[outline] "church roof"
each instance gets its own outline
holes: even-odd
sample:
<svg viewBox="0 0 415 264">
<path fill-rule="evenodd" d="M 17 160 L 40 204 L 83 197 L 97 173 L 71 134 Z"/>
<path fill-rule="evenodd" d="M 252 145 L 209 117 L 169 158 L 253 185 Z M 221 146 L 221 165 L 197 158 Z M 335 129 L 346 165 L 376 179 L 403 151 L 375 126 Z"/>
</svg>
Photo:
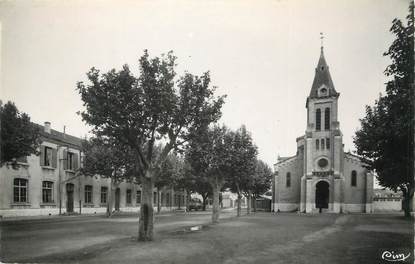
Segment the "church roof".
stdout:
<svg viewBox="0 0 415 264">
<path fill-rule="evenodd" d="M 329 70 L 329 68 L 325 59 L 324 54 L 323 47 L 321 47 L 321 52 L 319 60 L 317 66 L 315 70 L 315 75 L 314 79 L 310 93 L 309 98 L 317 98 L 318 96 L 318 89 L 323 85 L 327 86 L 328 91 L 328 95 L 329 97 L 333 96 L 337 96 L 339 95 L 335 89 Z"/>
</svg>

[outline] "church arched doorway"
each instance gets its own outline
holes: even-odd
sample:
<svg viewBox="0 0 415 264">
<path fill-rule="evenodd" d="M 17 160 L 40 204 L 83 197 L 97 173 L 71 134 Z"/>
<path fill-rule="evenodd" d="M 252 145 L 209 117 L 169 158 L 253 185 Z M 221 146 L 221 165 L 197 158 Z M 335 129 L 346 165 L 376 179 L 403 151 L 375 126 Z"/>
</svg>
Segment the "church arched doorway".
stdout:
<svg viewBox="0 0 415 264">
<path fill-rule="evenodd" d="M 328 208 L 329 198 L 329 184 L 325 181 L 319 181 L 316 185 L 316 189 L 315 198 L 316 208 Z"/>
</svg>

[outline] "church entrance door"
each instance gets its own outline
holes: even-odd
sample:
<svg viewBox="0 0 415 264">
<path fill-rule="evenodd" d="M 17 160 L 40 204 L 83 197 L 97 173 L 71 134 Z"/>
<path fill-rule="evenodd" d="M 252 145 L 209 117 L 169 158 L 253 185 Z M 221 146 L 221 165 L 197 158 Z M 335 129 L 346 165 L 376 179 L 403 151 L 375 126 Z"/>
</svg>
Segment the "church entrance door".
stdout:
<svg viewBox="0 0 415 264">
<path fill-rule="evenodd" d="M 329 198 L 329 184 L 325 181 L 321 181 L 317 183 L 316 188 L 316 195 L 315 200 L 316 204 L 316 208 L 328 208 Z"/>
</svg>

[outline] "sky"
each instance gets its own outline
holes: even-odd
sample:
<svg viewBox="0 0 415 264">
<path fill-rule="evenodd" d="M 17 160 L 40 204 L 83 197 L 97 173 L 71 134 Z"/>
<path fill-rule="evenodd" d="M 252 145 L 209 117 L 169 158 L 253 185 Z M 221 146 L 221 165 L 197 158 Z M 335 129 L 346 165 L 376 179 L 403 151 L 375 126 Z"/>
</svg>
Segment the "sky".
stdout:
<svg viewBox="0 0 415 264">
<path fill-rule="evenodd" d="M 340 93 L 339 104 L 339 119 L 346 151 L 355 149 L 352 138 L 359 125 L 359 118 L 364 117 L 365 105 L 371 105 L 385 89 L 386 78 L 382 72 L 391 61 L 382 55 L 388 48 L 394 37 L 389 31 L 393 18 L 406 18 L 409 1 L 389 0 L 350 0 L 208 1 L 44 1 L 0 1 L 1 42 L 0 63 L 0 97 L 2 101 L 12 100 L 21 111 L 28 113 L 33 121 L 40 124 L 49 121 L 53 129 L 63 131 L 64 125 L 68 134 L 83 138 L 90 130 L 76 113 L 84 108 L 76 87 L 77 81 L 86 81 L 86 72 L 93 66 L 105 72 L 113 68 L 119 69 L 127 63 L 138 76 L 138 59 L 146 48 L 153 57 L 172 50 L 178 58 L 178 74 L 188 71 L 198 75 L 210 70 L 212 85 L 217 86 L 216 95 L 227 95 L 220 122 L 235 130 L 244 124 L 251 133 L 259 151 L 259 157 L 271 166 L 276 162 L 278 156 L 293 156 L 296 151 L 296 138 L 304 134 L 306 127 L 306 98 L 310 91 L 320 52 L 320 31 L 324 34 L 324 52 L 336 90 Z"/>
</svg>

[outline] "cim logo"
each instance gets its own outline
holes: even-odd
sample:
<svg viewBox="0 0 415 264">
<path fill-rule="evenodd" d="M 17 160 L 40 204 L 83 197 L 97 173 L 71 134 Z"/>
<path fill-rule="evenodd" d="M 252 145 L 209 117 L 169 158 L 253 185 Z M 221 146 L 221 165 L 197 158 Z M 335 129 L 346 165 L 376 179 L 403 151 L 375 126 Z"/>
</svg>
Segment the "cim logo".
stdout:
<svg viewBox="0 0 415 264">
<path fill-rule="evenodd" d="M 407 253 L 407 254 L 399 252 L 391 251 L 386 251 L 388 250 L 382 252 L 381 258 L 386 261 L 393 262 L 403 262 L 409 258 L 411 254 L 412 253 Z"/>
</svg>

